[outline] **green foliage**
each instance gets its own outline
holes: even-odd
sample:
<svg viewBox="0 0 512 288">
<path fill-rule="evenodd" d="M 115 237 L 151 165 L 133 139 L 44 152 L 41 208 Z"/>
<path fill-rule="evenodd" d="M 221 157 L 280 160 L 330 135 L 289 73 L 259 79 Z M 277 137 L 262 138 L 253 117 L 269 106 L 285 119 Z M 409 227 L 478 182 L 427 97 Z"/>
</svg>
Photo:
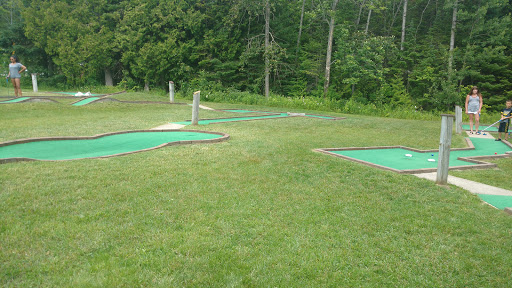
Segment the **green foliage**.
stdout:
<svg viewBox="0 0 512 288">
<path fill-rule="evenodd" d="M 477 84 L 482 90 L 486 107 L 490 112 L 499 108 L 505 99 L 512 97 L 512 56 L 510 47 L 512 23 L 508 0 L 482 1 L 478 0 L 458 1 L 453 68 L 450 74 L 447 67 L 450 57 L 449 48 L 454 4 L 453 0 L 432 1 L 428 0 L 409 1 L 406 21 L 404 50 L 400 50 L 402 29 L 403 1 L 345 1 L 332 13 L 333 0 L 307 1 L 302 15 L 302 1 L 271 0 L 270 48 L 266 50 L 263 43 L 265 22 L 264 8 L 266 1 L 232 0 L 196 0 L 158 1 L 124 0 L 68 0 L 64 1 L 13 0 L 0 2 L 0 54 L 6 57 L 15 51 L 31 71 L 44 74 L 56 87 L 69 86 L 96 85 L 103 83 L 106 70 L 110 71 L 115 83 L 125 89 L 140 90 L 147 86 L 153 89 L 166 89 L 168 81 L 174 81 L 186 96 L 191 91 L 201 89 L 223 91 L 229 88 L 263 95 L 265 56 L 269 56 L 271 93 L 298 98 L 323 97 L 328 21 L 332 15 L 336 21 L 329 91 L 326 97 L 335 101 L 352 99 L 359 103 L 401 107 L 414 105 L 425 111 L 443 111 L 460 102 L 459 95 L 464 87 Z M 299 20 L 303 19 L 299 38 Z"/>
</svg>

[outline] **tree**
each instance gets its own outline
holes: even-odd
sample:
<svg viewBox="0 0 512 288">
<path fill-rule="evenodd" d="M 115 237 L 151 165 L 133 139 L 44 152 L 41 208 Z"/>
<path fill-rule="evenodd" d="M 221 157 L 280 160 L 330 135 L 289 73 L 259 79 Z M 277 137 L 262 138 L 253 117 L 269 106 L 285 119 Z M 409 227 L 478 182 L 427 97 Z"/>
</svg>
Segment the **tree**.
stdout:
<svg viewBox="0 0 512 288">
<path fill-rule="evenodd" d="M 326 57 L 325 73 L 324 94 L 324 98 L 325 96 L 326 98 L 329 87 L 331 68 L 331 58 L 333 46 L 333 41 L 335 25 L 335 17 L 336 7 L 339 1 L 340 0 L 333 0 L 332 3 L 331 9 L 329 12 L 329 32 L 327 48 Z"/>
<path fill-rule="evenodd" d="M 404 0 L 403 12 L 402 29 L 402 35 L 401 39 L 400 50 L 404 51 L 404 47 L 406 28 L 406 22 L 407 8 L 408 0 Z"/>
<path fill-rule="evenodd" d="M 452 75 L 453 57 L 453 53 L 455 46 L 455 35 L 457 20 L 457 16 L 458 0 L 455 0 L 454 4 L 453 5 L 453 12 L 451 30 L 450 45 L 448 67 L 448 79 L 450 82 Z"/>
<path fill-rule="evenodd" d="M 25 33 L 34 43 L 37 47 L 44 49 L 65 76 L 70 84 L 82 84 L 88 81 L 99 81 L 105 70 L 112 62 L 113 41 L 112 24 L 118 15 L 116 1 L 98 0 L 83 1 L 79 0 L 59 1 L 50 1 L 30 0 L 27 7 L 23 10 L 22 14 L 25 20 Z"/>
</svg>

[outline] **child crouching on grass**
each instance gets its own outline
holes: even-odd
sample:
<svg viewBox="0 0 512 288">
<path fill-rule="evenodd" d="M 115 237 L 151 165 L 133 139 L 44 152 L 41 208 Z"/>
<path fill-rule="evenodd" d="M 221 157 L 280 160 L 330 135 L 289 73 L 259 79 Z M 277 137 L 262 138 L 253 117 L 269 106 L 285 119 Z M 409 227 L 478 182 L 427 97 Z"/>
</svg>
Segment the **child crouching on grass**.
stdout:
<svg viewBox="0 0 512 288">
<path fill-rule="evenodd" d="M 499 138 L 494 141 L 501 141 L 502 139 L 502 133 L 505 133 L 505 140 L 509 141 L 508 140 L 508 130 L 510 122 L 510 118 L 512 115 L 512 100 L 507 100 L 506 103 L 506 108 L 502 110 L 501 115 L 501 119 L 498 131 L 499 133 Z"/>
</svg>

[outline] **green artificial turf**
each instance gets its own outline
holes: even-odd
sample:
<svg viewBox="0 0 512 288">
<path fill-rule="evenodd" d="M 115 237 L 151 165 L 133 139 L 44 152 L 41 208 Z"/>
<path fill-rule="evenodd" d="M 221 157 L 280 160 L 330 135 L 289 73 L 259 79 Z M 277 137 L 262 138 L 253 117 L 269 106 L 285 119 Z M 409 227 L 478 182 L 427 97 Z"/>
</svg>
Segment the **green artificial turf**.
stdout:
<svg viewBox="0 0 512 288">
<path fill-rule="evenodd" d="M 10 99 L 12 100 L 1 101 L 0 103 L 15 103 L 23 101 L 29 99 L 29 97 L 18 97 L 20 98 Z"/>
<path fill-rule="evenodd" d="M 168 143 L 183 141 L 188 141 L 209 140 L 221 137 L 220 135 L 194 132 L 135 132 L 104 136 L 94 139 L 70 140 L 53 140 L 37 141 L 0 147 L 0 158 L 27 158 L 39 160 L 65 160 L 83 158 L 101 157 L 139 151 L 156 147 Z"/>
<path fill-rule="evenodd" d="M 478 194 L 481 199 L 497 208 L 502 210 L 508 207 L 512 207 L 512 196 L 494 195 Z"/>
<path fill-rule="evenodd" d="M 98 97 L 90 97 L 86 98 L 71 105 L 76 106 L 80 106 L 88 104 L 101 98 Z"/>
<path fill-rule="evenodd" d="M 391 149 L 375 149 L 353 150 L 331 151 L 333 153 L 349 157 L 371 163 L 399 170 L 405 170 L 431 168 L 437 168 L 439 152 L 427 152 L 421 153 L 399 148 L 393 148 Z M 459 166 L 476 165 L 473 163 L 457 159 L 460 157 L 485 156 L 500 154 L 501 155 L 511 150 L 508 146 L 502 142 L 492 139 L 470 138 L 476 148 L 472 150 L 451 151 L 449 163 L 450 167 Z"/>
<path fill-rule="evenodd" d="M 173 146 L 120 157 L 53 162 L 40 161 L 0 164 L 0 285 L 7 287 L 509 287 L 512 273 L 511 217 L 483 203 L 480 198 L 454 186 L 440 187 L 429 181 L 410 175 L 402 175 L 331 157 L 312 151 L 317 148 L 401 145 L 419 149 L 431 149 L 439 145 L 440 121 L 414 121 L 326 113 L 327 116 L 348 118 L 336 121 L 305 117 L 286 117 L 279 120 L 245 121 L 192 126 L 186 128 L 227 133 L 231 139 L 222 143 Z M 0 105 L 0 141 L 49 136 L 79 136 L 156 127 L 162 124 L 190 119 L 191 107 L 184 105 L 101 103 L 79 107 L 49 103 L 25 103 L 21 105 Z M 283 109 L 210 103 L 211 108 L 268 111 Z M 225 112 L 200 110 L 200 119 L 227 117 Z M 455 134 L 451 147 L 465 147 L 464 138 Z M 509 175 L 512 170 L 504 166 L 504 175 Z M 125 96 L 136 100 L 139 94 Z"/>
<path fill-rule="evenodd" d="M 225 118 L 211 119 L 199 120 L 198 123 L 200 125 L 206 125 L 214 123 L 230 122 L 234 122 L 252 120 L 260 120 L 274 118 L 281 118 L 288 117 L 287 113 L 279 113 L 281 114 L 273 115 L 265 115 L 261 116 L 243 117 Z M 172 124 L 190 125 L 192 121 L 183 121 L 181 122 L 175 122 Z"/>
</svg>

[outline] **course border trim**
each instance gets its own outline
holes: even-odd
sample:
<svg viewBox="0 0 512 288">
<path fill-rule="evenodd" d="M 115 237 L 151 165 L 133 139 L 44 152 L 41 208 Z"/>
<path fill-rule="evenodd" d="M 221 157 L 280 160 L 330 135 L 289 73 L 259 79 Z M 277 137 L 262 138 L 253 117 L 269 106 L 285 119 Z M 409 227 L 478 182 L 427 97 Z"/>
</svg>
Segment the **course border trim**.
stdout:
<svg viewBox="0 0 512 288">
<path fill-rule="evenodd" d="M 134 130 L 114 132 L 94 135 L 95 136 L 69 136 L 51 137 L 31 138 L 14 140 L 0 143 L 0 147 L 11 145 L 42 141 L 76 140 L 92 140 L 107 136 L 122 134 L 144 132 L 164 132 L 168 133 L 175 132 L 190 132 L 220 135 L 220 138 L 201 140 L 190 140 L 169 142 L 153 147 L 145 149 L 115 154 L 96 157 L 77 158 L 61 160 L 42 160 L 30 158 L 24 158 L 20 157 L 14 158 L 0 158 L 0 164 L 4 164 L 9 163 L 25 161 L 41 161 L 52 162 L 69 161 L 85 159 L 100 159 L 121 156 L 158 149 L 168 146 L 207 143 L 216 143 L 226 141 L 230 138 L 230 135 L 225 133 L 208 131 L 192 130 L 178 130 L 180 129 L 172 130 L 159 129 L 157 130 Z"/>
<path fill-rule="evenodd" d="M 233 122 L 256 121 L 260 120 L 279 119 L 289 118 L 296 117 L 308 117 L 310 118 L 331 121 L 343 120 L 347 117 L 336 117 L 321 115 L 312 114 L 300 115 L 296 115 L 297 113 L 288 114 L 288 112 L 270 112 L 254 111 L 254 113 L 263 113 L 266 115 L 252 116 L 243 116 L 224 118 L 200 118 L 199 121 L 216 121 L 208 124 L 219 124 Z M 213 111 L 224 112 L 230 112 L 227 110 L 215 110 Z M 182 122 L 191 122 L 191 120 L 186 120 Z M 245 119 L 251 117 L 255 117 L 251 119 Z M 181 122 L 172 122 L 175 123 L 183 123 Z M 226 121 L 220 121 L 224 119 Z M 329 118 L 322 118 L 327 117 Z M 235 120 L 240 119 L 242 120 Z"/>
<path fill-rule="evenodd" d="M 332 151 L 363 150 L 388 149 L 402 149 L 419 153 L 424 153 L 439 152 L 438 149 L 423 150 L 402 146 L 379 146 L 375 147 L 358 147 L 336 148 L 323 148 L 315 149 L 312 151 L 323 153 L 328 155 L 363 164 L 372 167 L 390 171 L 401 174 L 415 174 L 436 172 L 438 168 L 409 169 L 400 170 L 380 165 L 339 154 L 332 153 Z M 485 169 L 497 167 L 497 164 L 481 161 L 485 159 L 508 158 L 512 153 L 512 152 L 507 152 L 507 154 L 482 156 L 462 157 L 456 159 L 472 163 L 476 165 L 456 166 L 449 167 L 449 170 Z M 475 150 L 474 146 L 472 142 L 469 138 L 465 138 L 466 142 L 469 147 L 465 148 L 454 148 L 450 151 L 456 151 Z M 512 149 L 512 144 L 507 141 L 502 142 Z"/>
</svg>

